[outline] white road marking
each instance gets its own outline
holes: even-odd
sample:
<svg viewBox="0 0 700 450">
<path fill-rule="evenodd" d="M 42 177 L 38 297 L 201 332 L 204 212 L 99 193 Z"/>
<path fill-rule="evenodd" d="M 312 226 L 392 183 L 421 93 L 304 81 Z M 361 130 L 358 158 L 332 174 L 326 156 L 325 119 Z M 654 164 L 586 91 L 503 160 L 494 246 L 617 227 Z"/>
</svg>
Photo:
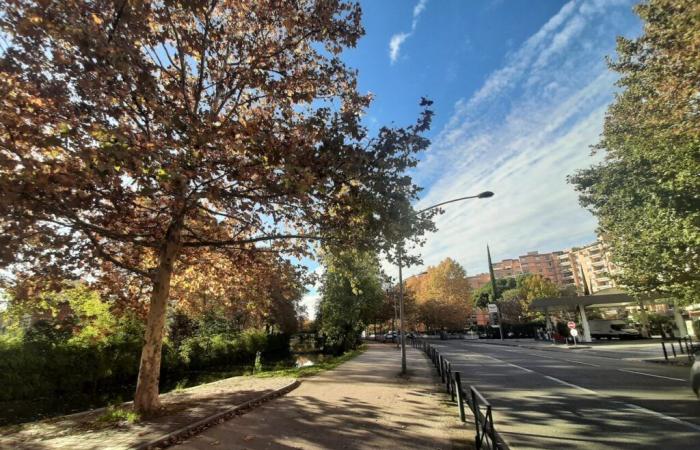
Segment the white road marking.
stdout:
<svg viewBox="0 0 700 450">
<path fill-rule="evenodd" d="M 652 415 L 692 429 L 696 431 L 700 431 L 700 426 L 677 418 L 630 403 L 627 403 L 611 400 L 607 397 L 595 391 L 564 381 L 560 379 L 542 374 L 491 356 L 481 354 L 483 356 L 499 362 L 519 368 L 528 372 L 538 373 L 548 379 L 555 382 L 610 401 L 636 411 Z M 617 369 L 624 372 L 628 372 L 680 381 L 687 381 L 684 380 L 628 370 L 622 369 Z M 546 358 L 557 359 L 551 357 Z"/>
<path fill-rule="evenodd" d="M 563 359 L 561 360 L 565 361 L 579 364 L 596 367 L 602 367 L 599 365 L 579 361 L 575 360 Z"/>
<path fill-rule="evenodd" d="M 676 381 L 686 382 L 688 380 L 664 376 L 652 374 L 630 370 L 622 369 L 618 369 L 618 371 L 637 374 L 642 375 L 658 378 L 666 379 Z"/>
<path fill-rule="evenodd" d="M 700 426 L 686 421 L 651 410 L 634 404 L 628 403 L 620 403 L 631 409 L 649 414 L 673 422 L 677 424 L 683 425 L 697 431 L 700 431 Z"/>
<path fill-rule="evenodd" d="M 508 364 L 510 366 L 517 368 L 529 373 L 534 373 L 534 371 L 518 365 L 511 363 L 505 363 Z"/>
<path fill-rule="evenodd" d="M 567 382 L 554 377 L 548 376 L 545 375 L 545 378 L 549 379 L 558 383 L 580 390 L 589 394 L 595 395 L 597 396 L 600 395 L 596 392 L 580 386 L 570 383 Z"/>
</svg>

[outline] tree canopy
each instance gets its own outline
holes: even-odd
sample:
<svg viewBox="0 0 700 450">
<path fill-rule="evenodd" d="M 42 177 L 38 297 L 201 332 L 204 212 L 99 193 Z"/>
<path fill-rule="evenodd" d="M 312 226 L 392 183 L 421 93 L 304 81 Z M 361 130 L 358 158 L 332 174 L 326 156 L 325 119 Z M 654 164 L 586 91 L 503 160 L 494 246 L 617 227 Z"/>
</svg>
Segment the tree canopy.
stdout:
<svg viewBox="0 0 700 450">
<path fill-rule="evenodd" d="M 634 292 L 660 292 L 676 296 L 687 301 L 697 300 L 700 289 L 700 132 L 700 112 L 698 90 L 700 83 L 700 4 L 693 0 L 649 0 L 634 8 L 644 21 L 644 33 L 636 39 L 618 38 L 617 60 L 610 62 L 610 67 L 621 75 L 617 85 L 622 89 L 608 110 L 601 139 L 593 151 L 605 155 L 604 162 L 578 172 L 569 179 L 580 193 L 580 202 L 598 217 L 601 235 L 610 247 L 614 262 L 623 270 L 615 276 L 620 284 Z"/>
<path fill-rule="evenodd" d="M 336 352 L 342 352 L 357 347 L 361 333 L 369 323 L 374 320 L 384 305 L 385 295 L 381 271 L 377 255 L 370 252 L 362 252 L 355 250 L 333 251 L 327 249 L 322 258 L 325 269 L 322 277 L 321 296 L 318 315 L 319 329 L 325 341 L 325 345 Z"/>
<path fill-rule="evenodd" d="M 310 253 L 312 240 L 322 239 L 341 245 L 378 249 L 390 247 L 403 236 L 416 238 L 430 223 L 430 217 L 413 215 L 411 205 L 419 189 L 404 172 L 416 164 L 415 154 L 429 144 L 422 134 L 428 129 L 432 115 L 427 100 L 416 124 L 405 128 L 383 128 L 371 139 L 359 120 L 371 99 L 357 91 L 357 73 L 344 65 L 338 56 L 344 48 L 354 46 L 363 32 L 358 4 L 338 0 L 297 2 L 217 0 L 148 2 L 16 1 L 6 4 L 0 19 L 0 99 L 0 267 L 18 267 L 51 278 L 119 271 L 142 280 L 143 294 L 150 296 L 145 340 L 135 400 L 136 410 L 146 413 L 159 409 L 158 384 L 163 331 L 173 275 L 216 252 L 237 264 L 246 265 L 260 252 L 284 252 L 297 256 Z"/>
<path fill-rule="evenodd" d="M 428 268 L 426 273 L 412 279 L 407 280 L 407 289 L 414 291 L 416 306 L 416 321 L 423 324 L 428 330 L 441 329 L 463 329 L 471 313 L 470 289 L 465 270 L 457 262 L 450 258 L 446 258 L 436 266 Z"/>
</svg>

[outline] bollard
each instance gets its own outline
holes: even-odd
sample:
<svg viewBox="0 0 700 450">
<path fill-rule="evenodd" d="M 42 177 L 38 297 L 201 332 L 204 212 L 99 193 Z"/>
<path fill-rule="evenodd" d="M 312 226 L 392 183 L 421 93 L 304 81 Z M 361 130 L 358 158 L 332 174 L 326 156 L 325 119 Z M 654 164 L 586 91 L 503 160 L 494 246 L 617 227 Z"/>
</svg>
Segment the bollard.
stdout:
<svg viewBox="0 0 700 450">
<path fill-rule="evenodd" d="M 465 422 L 466 421 L 465 414 L 463 392 L 461 382 L 461 377 L 460 372 L 456 371 L 454 374 L 454 388 L 456 392 L 457 396 L 457 400 L 459 411 L 460 421 Z"/>
<path fill-rule="evenodd" d="M 666 348 L 664 342 L 661 342 L 664 355 L 666 361 L 668 361 L 668 356 Z"/>
<path fill-rule="evenodd" d="M 677 356 L 675 349 L 674 344 L 673 342 L 669 343 L 671 344 L 671 348 L 674 358 L 678 357 Z"/>
</svg>

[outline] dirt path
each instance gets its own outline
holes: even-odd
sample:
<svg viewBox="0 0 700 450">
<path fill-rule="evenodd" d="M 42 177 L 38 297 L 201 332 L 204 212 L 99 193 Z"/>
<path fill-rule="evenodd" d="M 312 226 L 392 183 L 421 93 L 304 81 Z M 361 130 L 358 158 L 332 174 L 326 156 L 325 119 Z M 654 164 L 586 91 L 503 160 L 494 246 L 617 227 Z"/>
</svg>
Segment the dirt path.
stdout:
<svg viewBox="0 0 700 450">
<path fill-rule="evenodd" d="M 372 344 L 365 353 L 334 370 L 304 381 L 300 387 L 286 396 L 264 405 L 245 415 L 213 427 L 173 448 L 178 450 L 255 449 L 434 449 L 468 448 L 473 432 L 459 422 L 455 409 L 445 404 L 446 397 L 439 388 L 431 366 L 423 354 L 411 348 L 407 348 L 408 355 L 409 378 L 398 377 L 400 355 L 394 346 Z"/>
</svg>

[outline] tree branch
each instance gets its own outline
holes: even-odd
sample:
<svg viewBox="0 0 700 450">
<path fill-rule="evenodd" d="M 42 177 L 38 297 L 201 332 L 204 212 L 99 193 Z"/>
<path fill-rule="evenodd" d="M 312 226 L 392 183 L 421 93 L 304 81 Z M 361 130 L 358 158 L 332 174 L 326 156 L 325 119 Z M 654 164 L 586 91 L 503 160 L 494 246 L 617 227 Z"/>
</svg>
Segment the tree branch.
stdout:
<svg viewBox="0 0 700 450">
<path fill-rule="evenodd" d="M 216 247 L 237 246 L 259 242 L 274 240 L 301 239 L 314 240 L 324 240 L 324 237 L 313 235 L 286 235 L 279 234 L 275 235 L 270 235 L 262 236 L 246 239 L 240 239 L 213 241 L 205 241 L 189 242 L 183 243 L 183 247 Z"/>
</svg>

